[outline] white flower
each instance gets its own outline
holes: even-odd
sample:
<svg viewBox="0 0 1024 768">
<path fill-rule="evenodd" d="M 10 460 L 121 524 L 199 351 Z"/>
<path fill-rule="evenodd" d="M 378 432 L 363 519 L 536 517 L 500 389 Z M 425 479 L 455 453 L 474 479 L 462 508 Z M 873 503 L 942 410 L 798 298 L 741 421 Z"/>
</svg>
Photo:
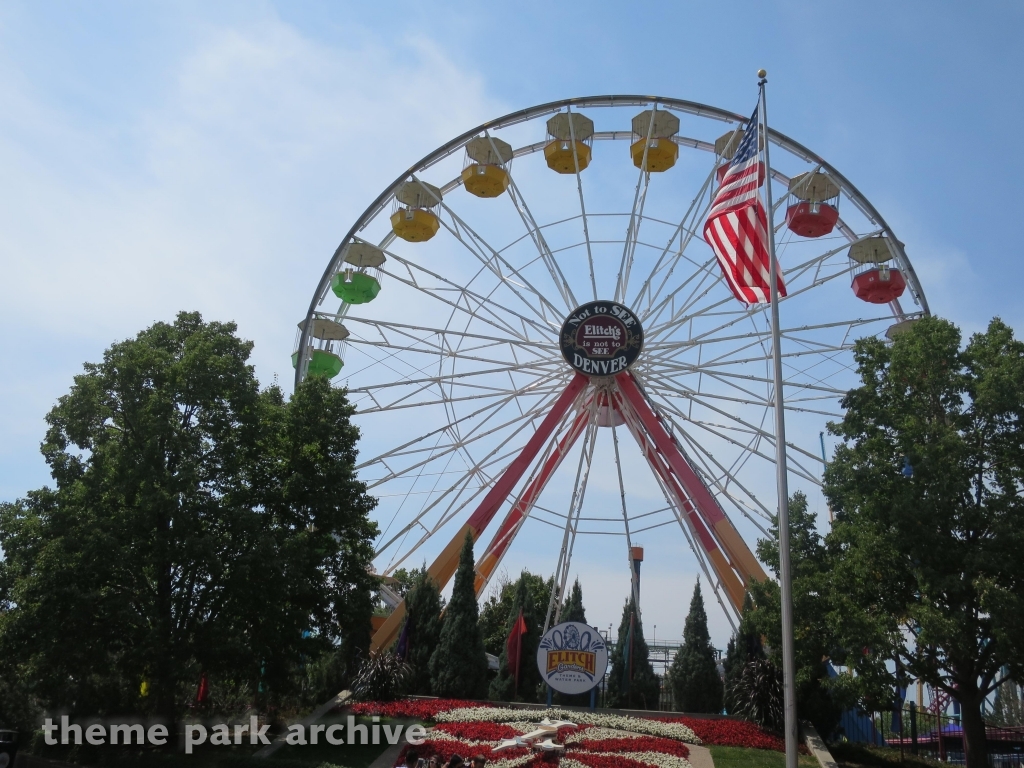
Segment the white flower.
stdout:
<svg viewBox="0 0 1024 768">
<path fill-rule="evenodd" d="M 542 714 L 549 718 L 567 719 L 578 723 L 667 738 L 694 744 L 701 744 L 700 740 L 690 728 L 682 724 L 622 715 L 614 715 L 592 712 L 573 712 L 556 709 L 545 710 L 521 709 L 502 707 L 469 707 L 439 712 L 435 719 L 440 722 L 457 722 L 461 721 L 511 723 L 537 720 L 538 716 Z"/>
<path fill-rule="evenodd" d="M 678 756 L 660 752 L 648 751 L 642 752 L 631 752 L 617 753 L 622 756 L 647 764 L 655 766 L 658 768 L 691 768 L 690 762 Z"/>
<path fill-rule="evenodd" d="M 486 765 L 487 768 L 518 768 L 533 759 L 533 754 L 528 754 L 517 758 L 508 758 L 493 760 L 489 760 Z"/>
<path fill-rule="evenodd" d="M 623 731 L 601 727 L 592 727 L 584 731 L 572 734 L 566 739 L 566 743 L 577 743 L 589 740 L 600 741 L 600 740 L 624 738 L 641 738 L 645 735 L 627 731 Z"/>
</svg>

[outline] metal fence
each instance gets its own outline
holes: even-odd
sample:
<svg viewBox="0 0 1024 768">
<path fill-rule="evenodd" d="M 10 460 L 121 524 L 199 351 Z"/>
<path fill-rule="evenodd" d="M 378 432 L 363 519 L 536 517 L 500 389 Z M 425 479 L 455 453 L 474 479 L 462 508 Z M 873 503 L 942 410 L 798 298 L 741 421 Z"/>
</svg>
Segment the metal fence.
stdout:
<svg viewBox="0 0 1024 768">
<path fill-rule="evenodd" d="M 963 732 L 959 717 L 933 713 L 920 709 L 911 701 L 901 709 L 871 714 L 871 726 L 874 732 L 865 738 L 855 738 L 848 734 L 850 740 L 884 744 L 899 749 L 906 754 L 918 755 L 954 764 L 965 764 Z M 986 725 L 986 733 L 989 756 L 989 763 L 992 768 L 1024 768 L 1024 726 L 1002 727 Z"/>
</svg>

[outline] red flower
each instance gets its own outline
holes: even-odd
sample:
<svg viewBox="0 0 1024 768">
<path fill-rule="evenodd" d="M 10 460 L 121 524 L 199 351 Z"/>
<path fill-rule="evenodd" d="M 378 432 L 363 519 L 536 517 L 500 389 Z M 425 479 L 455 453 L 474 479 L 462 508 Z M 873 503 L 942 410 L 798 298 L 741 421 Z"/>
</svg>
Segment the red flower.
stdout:
<svg viewBox="0 0 1024 768">
<path fill-rule="evenodd" d="M 684 743 L 670 739 L 659 737 L 644 736 L 636 738 L 586 739 L 566 746 L 570 750 L 580 749 L 592 752 L 643 752 L 647 751 L 663 753 L 677 756 L 686 759 L 689 755 L 689 750 Z"/>
<path fill-rule="evenodd" d="M 446 732 L 458 738 L 472 740 L 495 741 L 513 738 L 521 734 L 515 728 L 503 724 L 484 722 L 443 722 L 436 725 L 435 730 Z"/>
<path fill-rule="evenodd" d="M 454 699 L 405 699 L 389 702 L 360 702 L 350 705 L 350 711 L 357 715 L 377 715 L 393 718 L 408 718 L 422 720 L 432 720 L 437 713 L 459 708 L 469 707 L 492 706 L 488 704 Z"/>
<path fill-rule="evenodd" d="M 592 768 L 651 768 L 648 764 L 629 758 L 617 755 L 604 755 L 596 754 L 580 751 L 572 752 L 572 758 Z"/>
<path fill-rule="evenodd" d="M 664 718 L 665 721 L 681 723 L 691 728 L 704 743 L 710 745 L 733 746 L 780 751 L 785 752 L 785 743 L 781 738 L 748 721 L 724 718 L 710 719 L 703 719 L 684 717 Z"/>
</svg>

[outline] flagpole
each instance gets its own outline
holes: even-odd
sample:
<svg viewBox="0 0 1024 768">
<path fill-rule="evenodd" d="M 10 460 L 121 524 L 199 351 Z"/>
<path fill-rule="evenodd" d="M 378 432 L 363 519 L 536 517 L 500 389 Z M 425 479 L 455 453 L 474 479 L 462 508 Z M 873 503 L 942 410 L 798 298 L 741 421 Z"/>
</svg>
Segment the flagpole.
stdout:
<svg viewBox="0 0 1024 768">
<path fill-rule="evenodd" d="M 778 269 L 773 222 L 773 207 L 767 123 L 765 86 L 767 82 L 766 70 L 758 70 L 760 123 L 763 127 L 767 229 L 767 237 L 770 257 L 769 274 L 771 306 L 772 342 L 778 507 L 783 673 L 786 768 L 798 768 L 797 714 L 796 710 L 792 598 L 792 585 L 788 496 L 788 476 L 783 398 L 783 379 L 781 361 L 777 273 Z"/>
</svg>

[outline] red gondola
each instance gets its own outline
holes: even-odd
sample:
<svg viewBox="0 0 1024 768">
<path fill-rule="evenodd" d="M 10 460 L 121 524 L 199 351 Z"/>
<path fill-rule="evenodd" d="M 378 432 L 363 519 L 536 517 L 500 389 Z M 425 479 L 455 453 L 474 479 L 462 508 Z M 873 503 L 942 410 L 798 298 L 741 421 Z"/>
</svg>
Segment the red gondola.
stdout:
<svg viewBox="0 0 1024 768">
<path fill-rule="evenodd" d="M 809 238 L 821 237 L 832 232 L 838 220 L 838 199 L 841 189 L 827 174 L 821 171 L 810 173 L 803 173 L 790 180 L 789 193 L 799 201 L 787 209 L 786 222 L 789 229 L 798 235 Z"/>
<path fill-rule="evenodd" d="M 863 301 L 875 304 L 886 304 L 898 299 L 906 290 L 906 281 L 899 268 L 891 268 L 887 264 L 894 256 L 886 237 L 876 236 L 859 241 L 851 246 L 848 255 L 856 272 L 851 286 L 856 296 Z"/>
</svg>

